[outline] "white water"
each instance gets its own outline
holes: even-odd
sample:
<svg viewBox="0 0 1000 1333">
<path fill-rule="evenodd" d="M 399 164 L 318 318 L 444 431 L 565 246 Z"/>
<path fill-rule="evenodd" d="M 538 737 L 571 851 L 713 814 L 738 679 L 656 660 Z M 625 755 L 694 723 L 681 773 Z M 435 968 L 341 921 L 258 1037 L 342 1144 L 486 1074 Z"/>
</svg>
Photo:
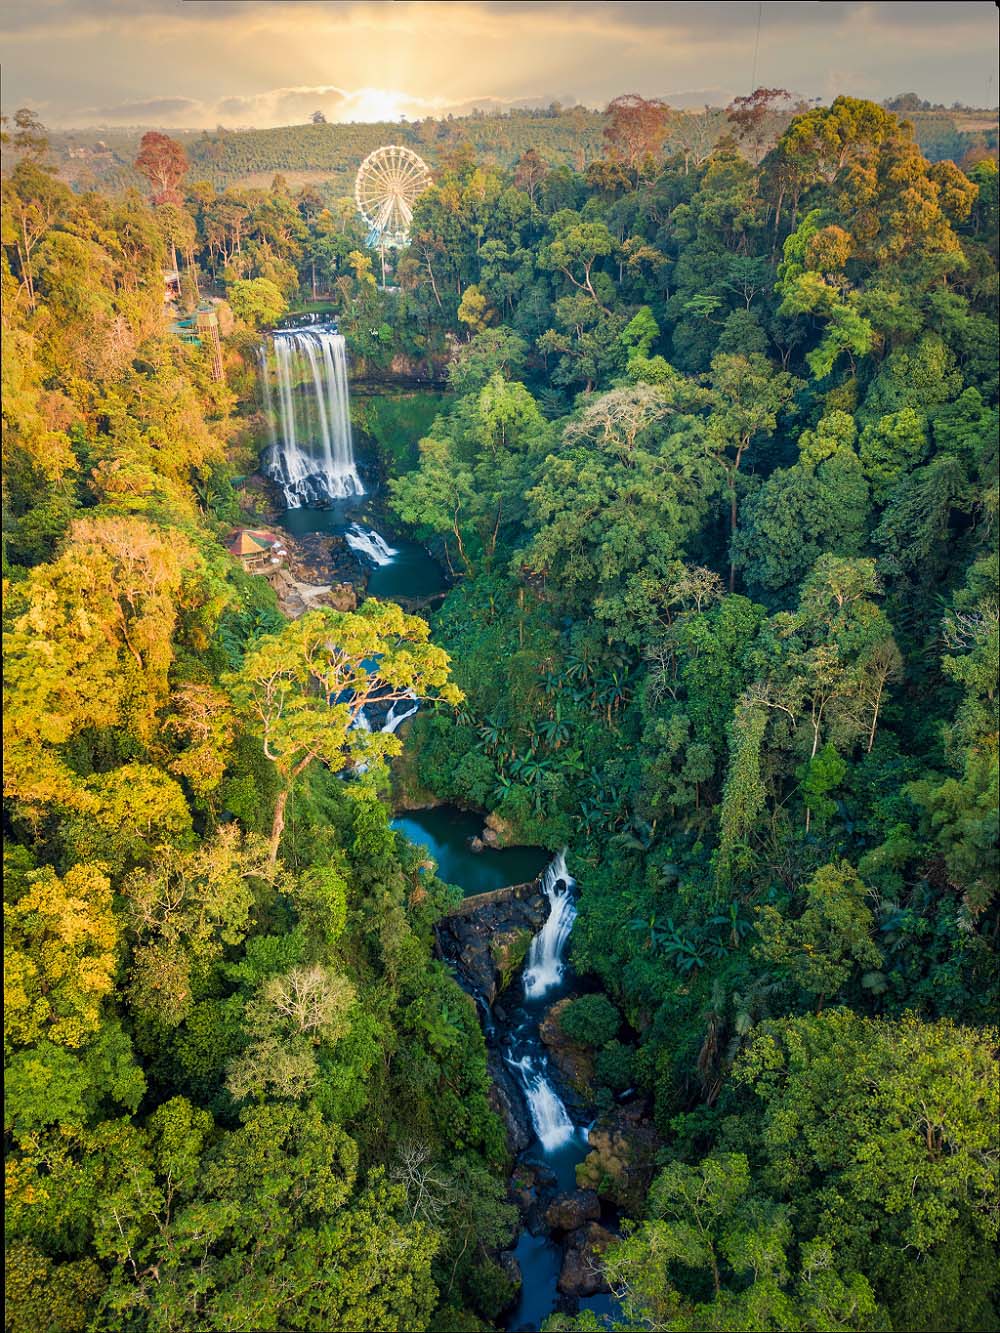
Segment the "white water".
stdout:
<svg viewBox="0 0 1000 1333">
<path fill-rule="evenodd" d="M 364 529 L 353 522 L 345 534 L 345 540 L 352 550 L 367 557 L 375 566 L 384 566 L 390 564 L 394 556 L 398 554 L 398 550 L 389 546 L 379 533 L 372 529 Z"/>
<path fill-rule="evenodd" d="M 419 705 L 414 695 L 410 695 L 405 699 L 394 702 L 381 729 L 382 733 L 394 734 L 403 721 L 414 715 L 418 711 Z"/>
<path fill-rule="evenodd" d="M 557 854 L 544 873 L 542 887 L 550 905 L 550 913 L 542 929 L 532 940 L 523 976 L 526 999 L 538 999 L 561 982 L 564 970 L 563 951 L 577 914 L 571 891 L 574 881 L 566 869 L 565 849 Z"/>
<path fill-rule="evenodd" d="M 566 1144 L 573 1138 L 577 1131 L 565 1107 L 545 1073 L 544 1067 L 539 1070 L 530 1054 L 517 1061 L 512 1059 L 508 1062 L 519 1072 L 532 1122 L 539 1141 L 546 1152 L 553 1152 Z"/>
<path fill-rule="evenodd" d="M 355 466 L 350 420 L 345 338 L 328 328 L 318 328 L 275 331 L 273 336 L 275 395 L 271 385 L 272 370 L 265 347 L 261 353 L 264 401 L 273 442 L 266 471 L 282 486 L 287 506 L 292 509 L 365 493 Z"/>
</svg>

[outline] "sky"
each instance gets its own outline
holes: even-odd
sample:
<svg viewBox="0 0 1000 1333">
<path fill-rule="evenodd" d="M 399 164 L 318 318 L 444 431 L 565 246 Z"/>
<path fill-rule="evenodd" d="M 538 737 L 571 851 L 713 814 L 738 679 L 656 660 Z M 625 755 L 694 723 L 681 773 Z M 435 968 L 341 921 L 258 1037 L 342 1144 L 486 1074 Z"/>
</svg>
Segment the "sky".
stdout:
<svg viewBox="0 0 1000 1333">
<path fill-rule="evenodd" d="M 844 3 L 809 0 L 671 3 L 654 0 L 450 0 L 130 0 L 6 0 L 0 10 L 3 111 L 29 104 L 50 127 L 154 125 L 166 128 L 262 127 L 303 122 L 317 109 L 336 122 L 461 114 L 473 107 L 573 103 L 601 106 L 621 92 L 664 97 L 678 105 L 722 104 L 756 86 L 783 87 L 801 96 L 827 99 L 842 93 L 879 100 L 907 90 L 940 104 L 996 105 L 997 10 L 991 0 L 939 3 Z"/>
</svg>

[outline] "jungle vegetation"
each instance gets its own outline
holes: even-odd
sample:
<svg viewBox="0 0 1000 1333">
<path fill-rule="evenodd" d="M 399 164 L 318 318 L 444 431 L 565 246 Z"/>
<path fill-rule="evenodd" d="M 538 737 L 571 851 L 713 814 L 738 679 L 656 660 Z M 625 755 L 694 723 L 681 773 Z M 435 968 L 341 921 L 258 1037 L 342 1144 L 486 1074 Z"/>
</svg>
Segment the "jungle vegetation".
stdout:
<svg viewBox="0 0 1000 1333">
<path fill-rule="evenodd" d="M 182 144 L 150 140 L 137 168 L 149 191 L 73 192 L 53 172 L 43 130 L 27 112 L 15 119 L 2 217 L 5 651 L 5 937 L 8 1328 L 66 1330 L 490 1328 L 509 1294 L 494 1254 L 512 1238 L 503 1131 L 487 1100 L 485 1051 L 474 1008 L 432 953 L 432 925 L 453 894 L 390 827 L 393 739 L 352 732 L 349 692 L 369 689 L 373 653 L 388 685 L 426 698 L 394 780 L 498 814 L 512 839 L 571 848 L 581 896 L 572 961 L 599 989 L 568 1023 L 595 1050 L 601 1108 L 628 1086 L 646 1096 L 663 1147 L 646 1202 L 606 1259 L 629 1329 L 995 1329 L 997 1207 L 997 164 L 926 160 L 907 123 L 885 108 L 846 97 L 796 115 L 769 145 L 764 97 L 748 99 L 721 145 L 678 146 L 662 108 L 632 100 L 605 118 L 599 155 L 582 171 L 528 147 L 508 168 L 459 143 L 441 156 L 388 291 L 379 286 L 356 219 L 306 189 L 217 190 L 199 178 Z M 399 449 L 389 492 L 396 515 L 452 570 L 455 585 L 431 623 L 377 602 L 285 623 L 267 583 L 237 570 L 219 539 L 241 517 L 232 479 L 253 469 L 257 331 L 314 293 L 330 294 L 357 364 L 387 376 L 397 356 L 435 368 L 451 389 L 415 452 Z M 162 271 L 176 259 L 188 307 L 209 291 L 229 298 L 225 382 L 164 320 Z"/>
</svg>

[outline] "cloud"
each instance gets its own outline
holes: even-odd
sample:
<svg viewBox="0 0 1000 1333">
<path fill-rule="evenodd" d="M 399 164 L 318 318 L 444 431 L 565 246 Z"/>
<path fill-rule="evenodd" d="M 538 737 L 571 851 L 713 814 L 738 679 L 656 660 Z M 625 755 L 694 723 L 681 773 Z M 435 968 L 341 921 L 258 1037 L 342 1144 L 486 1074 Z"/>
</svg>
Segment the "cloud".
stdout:
<svg viewBox="0 0 1000 1333">
<path fill-rule="evenodd" d="M 353 0 L 186 0 L 6 0 L 0 19 L 7 55 L 4 92 L 7 109 L 23 104 L 41 106 L 53 126 L 155 122 L 175 128 L 295 123 L 319 109 L 331 120 L 456 114 L 475 106 L 501 108 L 566 101 L 557 90 L 569 88 L 587 105 L 602 105 L 619 93 L 633 91 L 686 105 L 749 91 L 760 14 L 758 83 L 799 89 L 807 96 L 842 88 L 837 71 L 850 70 L 849 90 L 878 99 L 911 87 L 936 102 L 988 96 L 997 11 L 982 0 L 908 4 L 768 0 L 762 5 L 720 0 L 716 3 L 652 0 L 496 0 L 412 3 Z M 686 97 L 669 89 L 695 90 Z"/>
<path fill-rule="evenodd" d="M 248 95 L 228 96 L 212 101 L 181 97 L 161 97 L 74 108 L 65 114 L 65 124 L 79 127 L 156 125 L 176 129 L 212 128 L 218 125 L 234 128 L 253 126 L 264 128 L 306 122 L 315 111 L 322 111 L 328 121 L 336 122 L 409 119 L 467 113 L 477 107 L 504 110 L 513 103 L 488 96 L 459 103 L 416 97 L 401 91 L 368 87 L 350 90 L 331 85 L 274 88 Z M 553 98 L 519 99 L 518 105 L 547 105 Z"/>
</svg>

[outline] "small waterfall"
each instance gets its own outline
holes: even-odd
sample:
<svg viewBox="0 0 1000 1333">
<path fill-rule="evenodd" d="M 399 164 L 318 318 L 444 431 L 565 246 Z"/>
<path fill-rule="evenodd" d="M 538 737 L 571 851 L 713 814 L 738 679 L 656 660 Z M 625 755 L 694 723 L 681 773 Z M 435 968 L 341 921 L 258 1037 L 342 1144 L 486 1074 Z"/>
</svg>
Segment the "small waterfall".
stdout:
<svg viewBox="0 0 1000 1333">
<path fill-rule="evenodd" d="M 276 395 L 271 386 L 272 370 L 266 348 L 261 350 L 263 393 L 272 439 L 265 471 L 282 487 L 288 508 L 293 509 L 365 493 L 355 465 L 349 410 L 346 346 L 344 338 L 327 326 L 307 329 L 276 330 L 272 336 Z"/>
<path fill-rule="evenodd" d="M 419 705 L 414 695 L 410 694 L 406 699 L 394 702 L 381 729 L 382 733 L 394 734 L 400 725 L 407 719 L 415 714 L 419 710 Z"/>
<path fill-rule="evenodd" d="M 550 904 L 550 913 L 542 929 L 532 940 L 523 976 L 525 995 L 528 1000 L 538 999 L 561 981 L 564 969 L 563 951 L 577 913 L 571 890 L 575 882 L 567 871 L 564 848 L 548 866 L 542 879 L 542 888 Z"/>
<path fill-rule="evenodd" d="M 377 566 L 384 566 L 390 564 L 393 558 L 399 552 L 394 548 L 390 547 L 378 532 L 372 529 L 364 529 L 353 522 L 345 534 L 345 539 L 349 547 L 356 553 L 364 556 Z"/>
<path fill-rule="evenodd" d="M 523 1086 L 531 1120 L 541 1145 L 546 1152 L 551 1152 L 563 1146 L 573 1138 L 577 1131 L 564 1105 L 547 1076 L 544 1067 L 538 1068 L 532 1056 L 527 1055 L 518 1060 L 509 1059 L 508 1063 L 517 1070 Z"/>
</svg>

